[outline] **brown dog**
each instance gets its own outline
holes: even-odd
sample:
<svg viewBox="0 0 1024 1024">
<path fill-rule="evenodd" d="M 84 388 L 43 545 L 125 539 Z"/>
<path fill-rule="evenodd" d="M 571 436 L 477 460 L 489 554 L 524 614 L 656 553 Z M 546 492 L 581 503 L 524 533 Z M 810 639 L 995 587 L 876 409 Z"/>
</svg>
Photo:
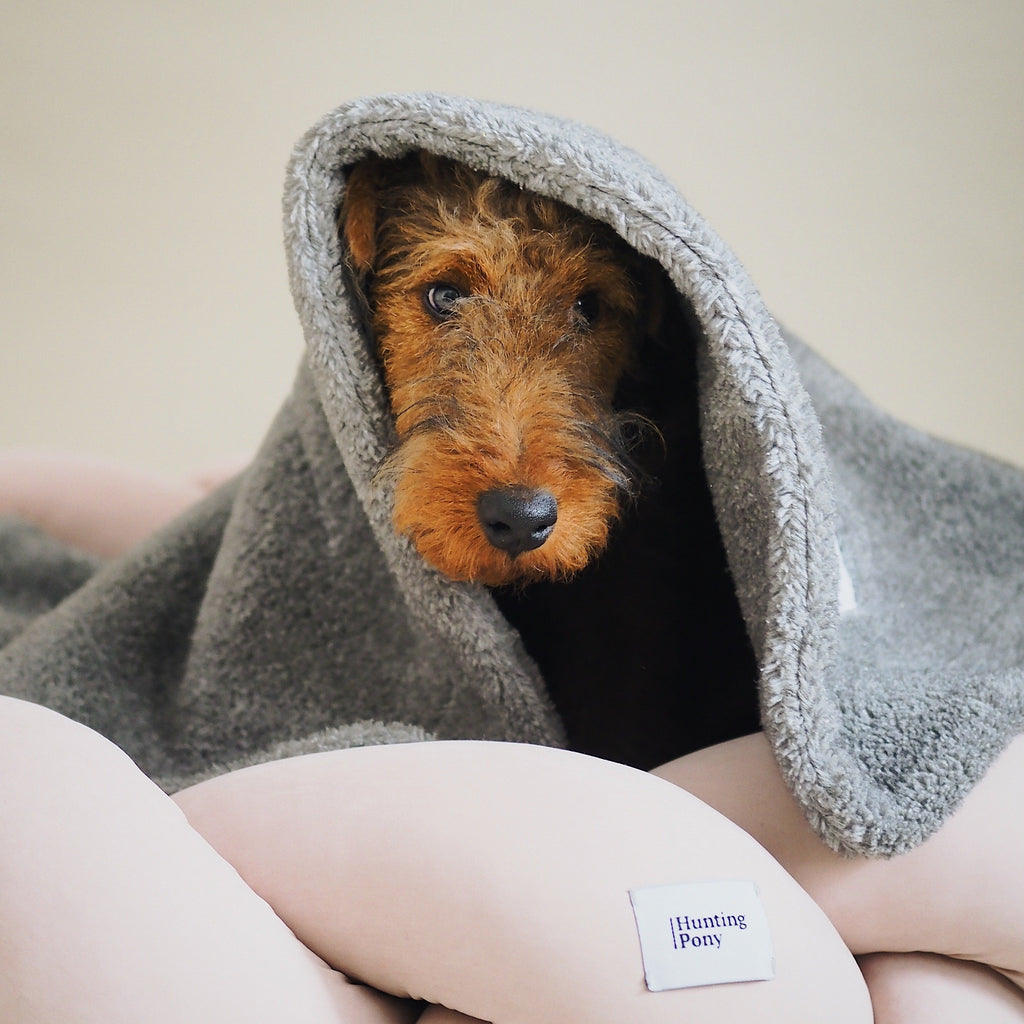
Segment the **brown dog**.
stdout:
<svg viewBox="0 0 1024 1024">
<path fill-rule="evenodd" d="M 351 260 L 366 295 L 400 443 L 386 470 L 396 474 L 395 528 L 411 538 L 424 558 L 448 577 L 494 585 L 568 576 L 584 568 L 603 547 L 631 484 L 626 438 L 637 418 L 612 412 L 613 395 L 637 348 L 642 300 L 638 285 L 639 257 L 607 228 L 558 203 L 449 161 L 419 153 L 400 161 L 369 160 L 354 167 L 348 185 L 342 226 Z"/>
<path fill-rule="evenodd" d="M 731 583 L 702 467 L 697 411 L 695 360 L 699 327 L 660 271 L 607 228 L 562 204 L 443 159 L 416 153 L 397 162 L 373 158 L 351 168 L 340 227 L 374 332 L 395 421 L 398 444 L 383 471 L 395 474 L 395 528 L 410 537 L 424 558 L 449 578 L 486 583 L 538 665 L 575 749 L 646 768 L 691 749 L 757 729 L 755 670 Z"/>
</svg>

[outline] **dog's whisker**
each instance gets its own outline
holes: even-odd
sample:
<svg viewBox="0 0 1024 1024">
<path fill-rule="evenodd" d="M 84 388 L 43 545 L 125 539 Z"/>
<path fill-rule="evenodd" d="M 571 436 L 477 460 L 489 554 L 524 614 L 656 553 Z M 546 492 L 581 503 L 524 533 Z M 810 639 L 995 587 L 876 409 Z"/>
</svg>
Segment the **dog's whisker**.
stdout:
<svg viewBox="0 0 1024 1024">
<path fill-rule="evenodd" d="M 451 418 L 445 414 L 436 414 L 418 422 L 410 429 L 407 436 L 411 437 L 418 434 L 441 433 L 455 434 L 456 430 Z"/>
<path fill-rule="evenodd" d="M 663 455 L 667 452 L 667 443 L 661 430 L 653 420 L 639 413 L 616 413 L 613 431 L 615 442 L 614 447 L 629 458 L 636 452 L 640 451 L 648 441 L 656 442 Z"/>
<path fill-rule="evenodd" d="M 394 412 L 394 416 L 397 427 L 400 420 L 417 411 L 421 410 L 425 407 L 429 407 L 438 404 L 439 400 L 437 396 L 432 395 L 425 396 L 409 403 L 400 409 Z"/>
<path fill-rule="evenodd" d="M 577 335 L 567 332 L 557 337 L 551 345 L 550 353 L 554 354 L 564 348 L 575 350 L 579 348 L 580 341 Z"/>
</svg>

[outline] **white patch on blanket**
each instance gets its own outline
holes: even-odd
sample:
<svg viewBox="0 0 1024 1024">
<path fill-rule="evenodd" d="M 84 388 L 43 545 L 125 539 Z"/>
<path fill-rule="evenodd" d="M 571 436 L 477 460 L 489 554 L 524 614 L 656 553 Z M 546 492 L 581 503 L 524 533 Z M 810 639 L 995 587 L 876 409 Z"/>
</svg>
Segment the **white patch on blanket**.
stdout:
<svg viewBox="0 0 1024 1024">
<path fill-rule="evenodd" d="M 836 547 L 839 571 L 839 584 L 838 597 L 839 611 L 841 616 L 854 613 L 858 607 L 853 582 L 840 549 L 837 541 Z"/>
</svg>

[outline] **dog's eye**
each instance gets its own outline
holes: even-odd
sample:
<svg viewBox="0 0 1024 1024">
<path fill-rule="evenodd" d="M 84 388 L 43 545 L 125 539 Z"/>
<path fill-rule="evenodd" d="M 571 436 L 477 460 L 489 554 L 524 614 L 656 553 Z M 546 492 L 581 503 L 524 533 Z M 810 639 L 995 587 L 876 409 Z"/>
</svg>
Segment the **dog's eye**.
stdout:
<svg viewBox="0 0 1024 1024">
<path fill-rule="evenodd" d="M 588 291 L 580 295 L 573 304 L 573 313 L 578 317 L 588 326 L 592 325 L 597 319 L 600 311 L 600 305 L 597 291 Z"/>
<path fill-rule="evenodd" d="M 436 283 L 429 286 L 424 293 L 424 303 L 427 310 L 435 319 L 442 320 L 449 318 L 456 310 L 459 301 L 465 297 L 462 291 L 456 286 L 449 283 Z"/>
</svg>

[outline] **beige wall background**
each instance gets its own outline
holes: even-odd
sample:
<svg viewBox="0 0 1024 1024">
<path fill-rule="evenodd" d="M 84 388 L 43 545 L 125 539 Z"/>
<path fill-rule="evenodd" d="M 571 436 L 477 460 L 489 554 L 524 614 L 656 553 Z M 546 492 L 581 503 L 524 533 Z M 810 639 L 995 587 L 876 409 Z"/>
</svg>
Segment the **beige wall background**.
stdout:
<svg viewBox="0 0 1024 1024">
<path fill-rule="evenodd" d="M 775 314 L 857 382 L 881 406 L 922 428 L 1024 464 L 1023 246 L 1024 242 L 1024 5 L 1018 0 L 846 0 L 648 0 L 560 3 L 555 0 L 332 0 L 177 0 L 3 0 L 0 57 L 2 116 L 0 155 L 0 445 L 49 447 L 107 456 L 176 472 L 256 445 L 288 388 L 302 350 L 280 244 L 279 201 L 284 165 L 294 140 L 320 115 L 349 98 L 374 92 L 435 89 L 532 106 L 588 121 L 636 147 L 667 172 L 745 262 Z"/>
</svg>

